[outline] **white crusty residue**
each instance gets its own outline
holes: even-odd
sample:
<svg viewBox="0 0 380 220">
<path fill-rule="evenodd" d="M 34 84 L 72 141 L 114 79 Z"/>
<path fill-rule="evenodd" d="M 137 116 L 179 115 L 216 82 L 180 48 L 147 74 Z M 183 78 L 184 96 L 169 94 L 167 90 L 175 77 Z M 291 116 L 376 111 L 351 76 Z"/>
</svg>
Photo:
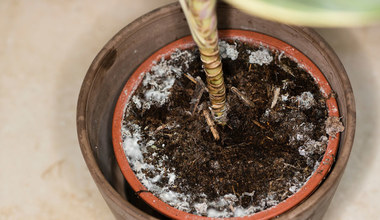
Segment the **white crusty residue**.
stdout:
<svg viewBox="0 0 380 220">
<path fill-rule="evenodd" d="M 197 213 L 197 214 L 202 215 L 208 214 L 207 213 L 208 206 L 206 202 L 202 202 L 204 203 L 198 203 L 194 204 L 194 207 Z"/>
<path fill-rule="evenodd" d="M 261 66 L 264 64 L 269 64 L 273 61 L 273 57 L 272 57 L 267 49 L 263 48 L 259 49 L 261 50 L 253 51 L 248 50 L 246 51 L 250 54 L 249 57 L 249 63 L 256 64 L 260 65 Z"/>
<path fill-rule="evenodd" d="M 126 128 L 128 127 L 123 126 L 122 129 L 122 134 L 124 138 L 123 145 L 122 145 L 126 155 L 128 157 L 129 161 L 135 162 L 143 159 L 142 150 L 141 152 L 140 146 L 138 142 L 141 141 L 141 127 L 135 124 L 130 123 L 128 124 L 129 129 Z"/>
<path fill-rule="evenodd" d="M 226 58 L 230 58 L 232 60 L 236 60 L 238 57 L 239 53 L 236 48 L 237 46 L 237 44 L 230 44 L 225 41 L 220 41 L 219 44 L 219 48 L 220 56 L 225 59 Z"/>
<path fill-rule="evenodd" d="M 305 110 L 309 109 L 317 103 L 315 101 L 313 95 L 311 92 L 307 91 L 308 92 L 304 92 L 300 95 L 296 97 L 296 101 L 297 101 L 300 108 Z"/>
<path fill-rule="evenodd" d="M 122 125 L 122 130 L 123 142 L 122 144 L 125 154 L 127 157 L 130 165 L 137 177 L 141 182 L 148 190 L 157 194 L 161 200 L 170 205 L 176 208 L 187 212 L 191 212 L 190 205 L 188 202 L 189 196 L 182 193 L 179 193 L 169 190 L 168 187 L 161 187 L 155 183 L 159 181 L 164 177 L 168 179 L 168 185 L 172 185 L 176 178 L 176 176 L 173 170 L 166 170 L 162 160 L 168 160 L 167 156 L 162 159 L 157 166 L 153 166 L 152 164 L 148 163 L 144 160 L 143 154 L 147 152 L 147 146 L 150 147 L 154 146 L 154 140 L 151 140 L 146 144 L 143 143 L 142 139 L 141 127 L 138 125 L 130 122 L 126 125 Z M 148 170 L 154 173 L 153 177 L 149 177 L 145 175 L 144 170 Z M 152 154 L 153 157 L 157 156 L 157 154 Z"/>
<path fill-rule="evenodd" d="M 338 117 L 329 117 L 326 121 L 325 123 L 326 127 L 326 132 L 330 137 L 335 138 L 337 133 L 345 131 L 344 130 L 344 126 L 343 124 Z"/>
<path fill-rule="evenodd" d="M 189 51 L 185 50 L 181 51 L 177 49 L 172 55 L 171 53 L 170 59 L 166 61 L 163 57 L 160 61 L 154 64 L 149 72 L 145 73 L 142 83 L 142 86 L 146 88 L 146 91 L 143 95 L 143 97 L 132 96 L 132 101 L 138 109 L 149 109 L 152 105 L 161 106 L 165 104 L 168 100 L 170 94 L 170 90 L 174 84 L 176 79 L 182 77 L 183 71 L 189 67 L 189 63 L 194 59 L 194 55 L 192 55 Z M 181 57 L 186 61 L 180 64 L 176 63 Z"/>
<path fill-rule="evenodd" d="M 328 138 L 325 136 L 321 136 L 319 140 L 320 141 L 309 139 L 301 146 L 298 148 L 300 155 L 307 157 L 312 155 L 315 153 L 319 153 L 319 154 L 323 153 L 326 149 L 327 148 Z"/>
</svg>

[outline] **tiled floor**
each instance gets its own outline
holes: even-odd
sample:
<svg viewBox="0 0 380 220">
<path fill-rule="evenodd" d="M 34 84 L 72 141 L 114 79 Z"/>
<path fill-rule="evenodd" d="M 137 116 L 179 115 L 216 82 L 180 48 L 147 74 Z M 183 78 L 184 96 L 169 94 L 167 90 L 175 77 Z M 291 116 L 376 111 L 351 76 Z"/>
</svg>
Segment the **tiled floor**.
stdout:
<svg viewBox="0 0 380 220">
<path fill-rule="evenodd" d="M 75 120 L 76 102 L 82 80 L 93 58 L 106 42 L 120 29 L 137 17 L 172 0 L 145 0 L 141 1 L 123 0 L 76 0 L 56 1 L 36 0 L 32 1 L 12 0 L 0 0 L 0 171 L 0 219 L 111 219 L 112 215 L 99 193 L 90 176 L 79 149 L 76 134 Z M 324 219 L 373 219 L 377 217 L 380 178 L 378 174 L 380 167 L 380 129 L 376 126 L 380 126 L 380 65 L 378 51 L 380 51 L 380 26 L 362 28 L 318 30 L 338 53 L 350 76 L 356 97 L 357 107 L 357 132 L 355 144 L 348 166 L 337 193 Z"/>
</svg>

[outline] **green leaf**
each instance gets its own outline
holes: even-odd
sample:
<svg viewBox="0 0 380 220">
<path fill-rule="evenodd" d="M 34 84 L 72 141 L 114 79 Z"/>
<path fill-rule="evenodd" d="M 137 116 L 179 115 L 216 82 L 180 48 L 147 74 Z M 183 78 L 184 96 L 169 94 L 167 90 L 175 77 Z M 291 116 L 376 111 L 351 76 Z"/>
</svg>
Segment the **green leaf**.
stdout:
<svg viewBox="0 0 380 220">
<path fill-rule="evenodd" d="M 230 4 L 248 13 L 267 19 L 289 24 L 309 26 L 331 27 L 348 26 L 356 26 L 368 24 L 380 21 L 380 0 L 223 0 Z"/>
</svg>

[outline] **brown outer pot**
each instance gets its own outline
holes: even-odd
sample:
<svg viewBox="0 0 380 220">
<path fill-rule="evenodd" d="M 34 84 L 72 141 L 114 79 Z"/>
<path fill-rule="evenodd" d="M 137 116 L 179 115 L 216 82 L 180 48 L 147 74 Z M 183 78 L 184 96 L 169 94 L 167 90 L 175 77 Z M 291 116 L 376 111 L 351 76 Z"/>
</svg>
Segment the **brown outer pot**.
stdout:
<svg viewBox="0 0 380 220">
<path fill-rule="evenodd" d="M 132 193 L 130 188 L 124 179 L 116 162 L 113 150 L 111 129 L 113 113 L 118 97 L 124 85 L 137 67 L 154 52 L 173 41 L 190 34 L 185 18 L 178 3 L 174 3 L 153 11 L 141 17 L 123 29 L 107 43 L 94 60 L 89 69 L 83 82 L 78 101 L 77 110 L 77 131 L 82 153 L 92 176 L 106 202 L 117 219 L 149 219 L 164 218 L 145 205 Z M 342 121 L 346 129 L 341 135 L 339 149 L 333 169 L 319 188 L 309 197 L 298 206 L 279 216 L 280 219 L 321 219 L 331 201 L 343 173 L 351 151 L 354 137 L 356 120 L 355 104 L 352 89 L 348 78 L 343 66 L 336 55 L 323 39 L 311 29 L 286 25 L 268 21 L 247 15 L 232 7 L 224 4 L 218 4 L 218 29 L 235 29 L 250 30 L 266 34 L 279 39 L 295 47 L 308 57 L 323 73 L 336 93 L 340 113 L 343 117 Z"/>
</svg>

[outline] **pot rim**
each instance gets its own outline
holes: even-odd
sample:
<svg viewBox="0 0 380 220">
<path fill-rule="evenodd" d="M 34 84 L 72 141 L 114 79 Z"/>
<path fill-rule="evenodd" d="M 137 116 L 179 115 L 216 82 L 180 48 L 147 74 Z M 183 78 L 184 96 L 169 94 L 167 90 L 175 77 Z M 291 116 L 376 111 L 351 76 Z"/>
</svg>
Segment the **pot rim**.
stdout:
<svg viewBox="0 0 380 220">
<path fill-rule="evenodd" d="M 117 102 L 113 119 L 112 130 L 112 139 L 116 158 L 120 168 L 124 176 L 135 192 L 143 190 L 147 190 L 138 180 L 130 166 L 122 146 L 121 125 L 125 107 L 133 93 L 142 80 L 144 73 L 150 71 L 153 61 L 157 61 L 163 56 L 167 57 L 176 49 L 186 49 L 195 45 L 190 35 L 182 38 L 167 45 L 157 51 L 142 63 L 133 73 L 125 85 Z M 219 31 L 220 38 L 225 39 L 238 39 L 250 44 L 266 46 L 273 50 L 277 50 L 284 51 L 285 55 L 303 66 L 313 77 L 319 86 L 323 96 L 327 99 L 326 102 L 329 117 L 339 117 L 339 112 L 337 103 L 335 98 L 331 96 L 332 90 L 328 82 L 325 77 L 314 63 L 298 50 L 290 45 L 276 38 L 263 34 L 251 31 L 229 29 Z M 294 194 L 277 205 L 270 208 L 248 216 L 240 217 L 236 217 L 236 219 L 268 219 L 278 216 L 295 207 L 314 192 L 329 172 L 334 162 L 338 147 L 340 134 L 338 133 L 335 138 L 329 137 L 328 145 L 324 156 L 317 169 L 303 186 Z M 204 217 L 184 212 L 174 208 L 165 203 L 151 193 L 142 193 L 138 195 L 148 204 L 163 214 L 172 218 L 181 219 L 187 218 L 200 219 L 213 219 L 208 217 Z"/>
</svg>

